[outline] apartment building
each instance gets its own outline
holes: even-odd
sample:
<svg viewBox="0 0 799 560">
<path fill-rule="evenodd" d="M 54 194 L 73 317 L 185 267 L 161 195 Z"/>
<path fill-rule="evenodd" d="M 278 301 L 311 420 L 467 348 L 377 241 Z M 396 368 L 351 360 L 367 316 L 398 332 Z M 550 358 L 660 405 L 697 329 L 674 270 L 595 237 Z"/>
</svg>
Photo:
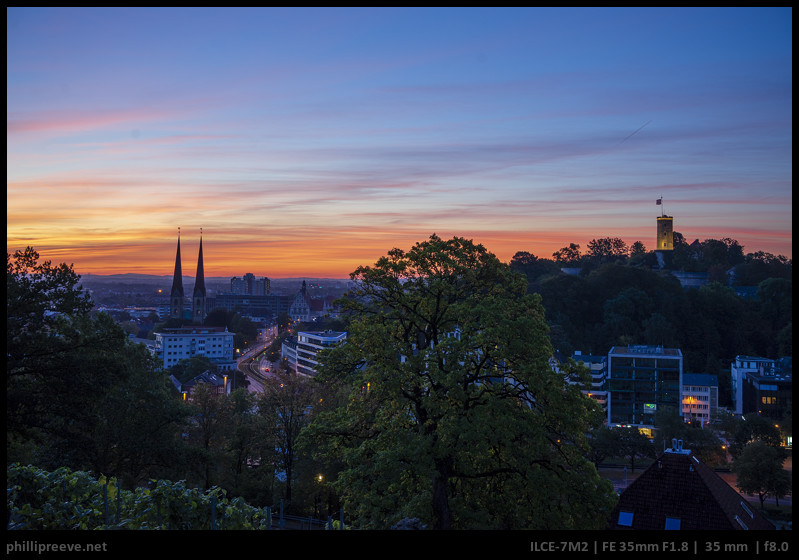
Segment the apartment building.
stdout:
<svg viewBox="0 0 799 560">
<path fill-rule="evenodd" d="M 155 333 L 155 344 L 153 350 L 163 368 L 168 369 L 184 359 L 189 359 L 195 356 L 205 356 L 215 364 L 221 371 L 236 369 L 236 362 L 234 354 L 234 333 L 228 331 L 226 327 L 213 327 L 197 326 L 167 329 Z"/>
</svg>

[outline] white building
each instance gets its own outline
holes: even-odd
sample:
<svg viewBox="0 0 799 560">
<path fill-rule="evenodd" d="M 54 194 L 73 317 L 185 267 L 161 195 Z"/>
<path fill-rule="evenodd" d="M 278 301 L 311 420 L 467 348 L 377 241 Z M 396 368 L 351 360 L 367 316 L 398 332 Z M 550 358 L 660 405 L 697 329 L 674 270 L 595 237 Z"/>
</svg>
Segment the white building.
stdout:
<svg viewBox="0 0 799 560">
<path fill-rule="evenodd" d="M 283 344 L 283 355 L 296 373 L 311 376 L 315 375 L 318 364 L 318 354 L 322 349 L 336 345 L 345 341 L 347 336 L 346 332 L 325 331 L 321 332 L 297 332 L 296 346 L 293 342 Z"/>
<path fill-rule="evenodd" d="M 718 406 L 718 383 L 716 375 L 704 374 L 683 374 L 682 411 L 683 418 L 687 422 L 699 422 L 701 427 L 705 427 L 710 421 Z"/>
<path fill-rule="evenodd" d="M 743 414 L 744 403 L 743 390 L 745 377 L 750 373 L 755 373 L 763 375 L 773 371 L 775 366 L 775 361 L 767 358 L 738 355 L 731 365 L 731 385 L 732 395 L 735 405 L 735 412 L 738 416 Z"/>
<path fill-rule="evenodd" d="M 606 386 L 607 370 L 607 356 L 602 356 L 583 354 L 577 350 L 572 357 L 574 361 L 586 367 L 590 372 L 592 381 L 590 390 L 583 390 L 583 393 L 594 400 L 601 406 L 603 411 L 607 412 L 607 406 L 608 394 Z"/>
<path fill-rule="evenodd" d="M 170 368 L 182 360 L 191 358 L 195 356 L 205 356 L 214 363 L 222 371 L 236 369 L 236 363 L 234 352 L 234 333 L 228 331 L 226 327 L 211 327 L 198 326 L 169 329 L 165 329 L 161 332 L 156 332 L 154 352 L 164 369 Z"/>
</svg>

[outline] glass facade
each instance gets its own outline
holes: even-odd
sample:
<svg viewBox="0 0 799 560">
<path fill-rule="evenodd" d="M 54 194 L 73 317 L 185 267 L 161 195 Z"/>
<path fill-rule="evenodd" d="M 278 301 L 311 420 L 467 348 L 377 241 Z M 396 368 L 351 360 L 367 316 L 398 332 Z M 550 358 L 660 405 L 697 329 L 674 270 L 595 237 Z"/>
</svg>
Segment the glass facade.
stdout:
<svg viewBox="0 0 799 560">
<path fill-rule="evenodd" d="M 654 413 L 661 407 L 671 406 L 679 411 L 681 405 L 682 355 L 679 350 L 656 347 L 644 346 L 640 347 L 613 347 L 608 356 L 608 425 L 652 426 Z"/>
</svg>

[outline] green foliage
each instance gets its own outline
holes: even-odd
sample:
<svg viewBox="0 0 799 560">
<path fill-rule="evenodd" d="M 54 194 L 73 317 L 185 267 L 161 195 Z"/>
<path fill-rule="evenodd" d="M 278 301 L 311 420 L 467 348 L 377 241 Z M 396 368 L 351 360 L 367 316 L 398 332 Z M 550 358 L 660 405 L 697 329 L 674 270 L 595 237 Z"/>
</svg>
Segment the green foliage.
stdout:
<svg viewBox="0 0 799 560">
<path fill-rule="evenodd" d="M 7 491 L 8 529 L 15 530 L 31 529 L 42 530 L 141 529 L 216 529 L 245 530 L 270 528 L 269 510 L 252 507 L 239 498 L 229 499 L 220 488 L 215 487 L 205 492 L 190 488 L 182 481 L 151 480 L 150 488 L 139 487 L 132 491 L 121 489 L 115 478 L 95 477 L 91 473 L 60 468 L 51 472 L 35 467 L 14 464 L 7 466 Z"/>
<path fill-rule="evenodd" d="M 7 453 L 9 462 L 25 459 L 49 468 L 62 466 L 106 472 L 136 480 L 150 477 L 156 469 L 175 463 L 179 443 L 175 434 L 184 412 L 170 391 L 167 378 L 155 370 L 153 359 L 142 345 L 133 343 L 108 314 L 91 314 L 92 302 L 78 284 L 79 278 L 66 264 L 54 267 L 48 262 L 38 263 L 38 253 L 30 249 L 7 256 L 8 315 L 7 320 Z"/>
<path fill-rule="evenodd" d="M 352 274 L 358 286 L 342 306 L 353 315 L 346 343 L 326 353 L 318 378 L 322 383 L 349 388 L 341 406 L 317 413 L 302 435 L 306 445 L 328 460 L 341 461 L 342 467 L 334 486 L 342 494 L 346 510 L 361 528 L 386 528 L 404 518 L 417 518 L 432 528 L 598 528 L 616 497 L 583 454 L 587 451 L 586 433 L 595 422 L 595 403 L 581 394 L 579 382 L 572 385 L 549 365 L 551 349 L 539 296 L 526 294 L 526 281 L 481 246 L 461 238 L 443 240 L 435 235 L 406 252 L 396 248 L 371 267 L 361 267 Z"/>
<path fill-rule="evenodd" d="M 318 399 L 314 393 L 314 386 L 309 378 L 303 377 L 280 366 L 269 378 L 264 381 L 263 390 L 256 403 L 259 417 L 263 426 L 263 435 L 272 445 L 274 461 L 278 469 L 284 473 L 286 479 L 284 499 L 291 503 L 293 483 L 297 475 L 296 468 L 298 461 L 297 441 L 301 431 L 308 423 L 309 411 Z"/>
<path fill-rule="evenodd" d="M 777 449 L 781 447 L 782 437 L 779 429 L 774 425 L 773 420 L 760 416 L 754 413 L 750 413 L 740 419 L 736 419 L 732 427 L 730 437 L 730 453 L 734 458 L 738 458 L 746 447 L 751 443 L 759 441 L 768 446 Z"/>
<path fill-rule="evenodd" d="M 778 499 L 790 493 L 792 485 L 790 472 L 783 469 L 782 465 L 785 459 L 785 452 L 781 449 L 768 444 L 762 440 L 754 440 L 747 444 L 732 464 L 732 471 L 737 475 L 737 484 L 741 491 L 748 494 L 758 494 L 762 508 L 766 495 L 772 495 Z"/>
<path fill-rule="evenodd" d="M 730 238 L 688 243 L 679 232 L 674 232 L 674 252 L 667 261 L 667 270 L 660 270 L 653 251 L 646 253 L 642 243 L 633 243 L 627 258 L 624 242 L 616 238 L 593 239 L 588 245 L 588 253 L 580 254 L 580 246 L 573 243 L 555 252 L 552 260 L 539 258 L 527 252 L 517 252 L 509 266 L 528 277 L 528 292 L 541 294 L 554 347 L 565 355 L 577 349 L 602 355 L 615 345 L 639 344 L 677 347 L 683 350 L 686 371 L 717 371 L 726 367 L 735 355 L 792 356 L 792 260 L 761 252 L 744 255 L 742 245 Z M 700 289 L 684 289 L 670 271 L 707 272 L 711 283 Z M 757 299 L 742 299 L 728 286 L 758 286 Z M 559 267 L 582 267 L 578 276 L 559 273 Z M 719 394 L 723 405 L 729 404 L 729 390 Z"/>
</svg>

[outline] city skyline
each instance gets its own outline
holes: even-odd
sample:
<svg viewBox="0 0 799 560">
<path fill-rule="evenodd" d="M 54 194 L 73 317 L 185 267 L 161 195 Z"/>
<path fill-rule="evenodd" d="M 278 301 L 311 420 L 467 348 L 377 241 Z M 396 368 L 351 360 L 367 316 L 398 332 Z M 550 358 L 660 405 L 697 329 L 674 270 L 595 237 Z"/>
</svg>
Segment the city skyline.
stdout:
<svg viewBox="0 0 799 560">
<path fill-rule="evenodd" d="M 474 239 L 507 263 L 518 250 L 548 258 L 562 246 L 613 236 L 655 249 L 656 219 L 664 210 L 687 240 L 731 237 L 748 252 L 763 251 L 792 257 L 792 8 L 392 9 L 7 8 L 7 251 L 33 246 L 44 259 L 73 264 L 78 274 L 172 274 L 179 229 L 185 265 L 196 262 L 201 227 L 206 276 L 345 277 L 360 265 L 370 265 L 394 247 L 406 249 L 434 234 Z"/>
</svg>

